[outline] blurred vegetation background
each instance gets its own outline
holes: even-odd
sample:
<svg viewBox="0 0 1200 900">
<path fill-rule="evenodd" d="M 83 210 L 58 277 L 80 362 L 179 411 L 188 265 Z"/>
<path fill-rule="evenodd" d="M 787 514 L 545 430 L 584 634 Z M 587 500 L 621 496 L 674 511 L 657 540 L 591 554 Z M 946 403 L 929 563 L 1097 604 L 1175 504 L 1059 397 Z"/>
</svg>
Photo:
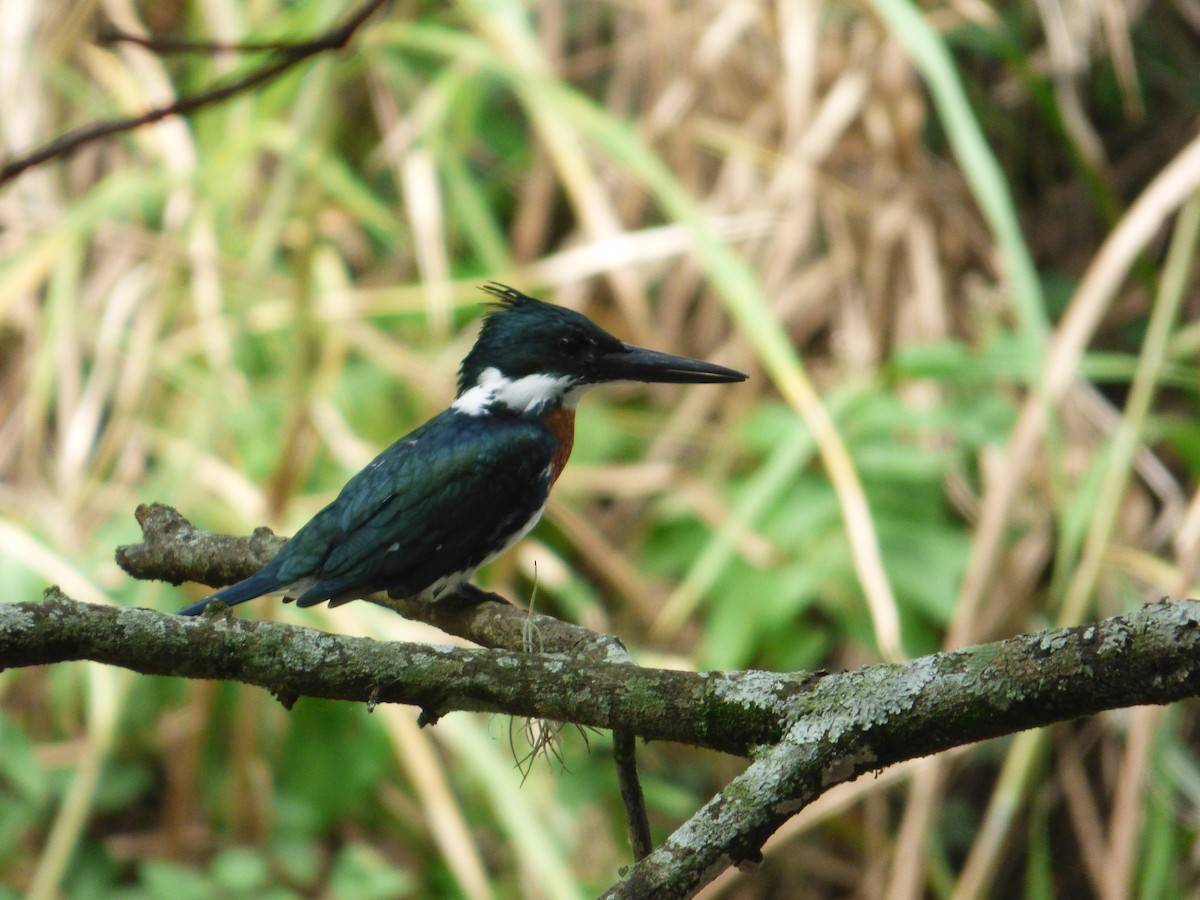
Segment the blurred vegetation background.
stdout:
<svg viewBox="0 0 1200 900">
<path fill-rule="evenodd" d="M 1112 614 L 1163 596 L 1197 595 L 1200 296 L 1191 266 L 1197 229 L 1195 190 L 1200 8 L 1194 0 L 1006 3 L 800 0 L 640 4 L 394 3 L 352 45 L 220 106 L 94 144 L 0 189 L 0 570 L 7 600 L 34 600 L 48 582 L 85 601 L 176 610 L 203 590 L 132 582 L 114 566 L 113 547 L 136 540 L 135 505 L 162 500 L 211 530 L 296 529 L 375 453 L 450 401 L 458 362 L 474 338 L 480 282 L 493 279 L 583 311 L 625 339 L 745 369 L 753 379 L 735 388 L 620 388 L 582 404 L 575 455 L 538 530 L 482 578 L 507 595 L 623 639 L 644 664 L 705 668 L 840 669 Z M 579 897 L 601 892 L 630 860 L 606 734 L 563 732 L 560 760 L 529 761 L 520 722 L 460 714 L 418 731 L 415 710 L 301 701 L 290 714 L 259 689 L 141 677 L 94 664 L 0 673 L 0 892 L 9 897 Z M 722 875 L 706 897 L 1200 897 L 1198 715 L 1192 703 L 1115 713 L 894 768 L 833 791 L 772 839 L 760 873 Z M 261 64 L 257 54 L 163 53 L 95 40 L 102 27 L 220 42 L 304 38 L 332 25 L 349 6 L 216 0 L 179 4 L 6 0 L 0 7 L 0 142 L 10 158 L 78 124 L 142 111 Z M 680 746 L 649 745 L 640 754 L 653 827 L 661 840 L 745 763 Z M 245 613 L 385 639 L 448 640 L 367 604 L 303 611 L 261 600 Z"/>
</svg>

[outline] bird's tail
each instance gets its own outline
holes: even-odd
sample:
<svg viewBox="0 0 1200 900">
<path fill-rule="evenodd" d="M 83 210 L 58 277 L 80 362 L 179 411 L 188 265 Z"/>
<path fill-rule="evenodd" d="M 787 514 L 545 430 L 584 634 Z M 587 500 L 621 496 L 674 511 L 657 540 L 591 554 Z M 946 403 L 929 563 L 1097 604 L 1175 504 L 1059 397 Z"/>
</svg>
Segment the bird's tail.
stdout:
<svg viewBox="0 0 1200 900">
<path fill-rule="evenodd" d="M 200 615 L 213 601 L 219 601 L 227 606 L 234 606 L 280 590 L 280 585 L 273 573 L 263 570 L 251 576 L 180 610 L 177 615 L 190 616 Z"/>
</svg>

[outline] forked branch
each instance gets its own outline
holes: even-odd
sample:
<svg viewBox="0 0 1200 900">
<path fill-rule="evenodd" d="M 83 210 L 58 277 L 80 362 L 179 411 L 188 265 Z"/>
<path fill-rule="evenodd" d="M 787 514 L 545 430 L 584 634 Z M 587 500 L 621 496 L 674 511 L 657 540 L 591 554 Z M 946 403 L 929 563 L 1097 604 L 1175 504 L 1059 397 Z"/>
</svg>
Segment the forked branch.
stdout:
<svg viewBox="0 0 1200 900">
<path fill-rule="evenodd" d="M 504 602 L 411 604 L 374 596 L 370 599 L 498 649 L 470 650 L 364 640 L 216 612 L 194 620 L 152 611 L 83 605 L 51 589 L 43 601 L 0 606 L 0 667 L 18 667 L 87 658 L 149 674 L 236 680 L 265 687 L 289 705 L 301 696 L 416 705 L 428 723 L 454 710 L 494 711 L 613 729 L 628 745 L 630 736 L 676 741 L 752 757 L 751 767 L 627 872 L 608 894 L 612 897 L 688 897 L 728 865 L 758 858 L 762 844 L 786 820 L 834 785 L 887 765 L 984 739 L 1125 706 L 1166 703 L 1200 694 L 1200 601 L 1162 602 L 1095 624 L 1022 636 L 893 665 L 878 665 L 844 673 L 676 672 L 633 665 L 617 640 L 544 616 L 536 617 L 548 652 L 521 652 L 528 614 Z M 132 574 L 175 581 L 221 572 L 218 582 L 248 575 L 276 550 L 282 541 L 265 530 L 243 540 L 201 532 L 167 506 L 139 509 L 146 541 L 120 550 L 119 560 Z"/>
</svg>

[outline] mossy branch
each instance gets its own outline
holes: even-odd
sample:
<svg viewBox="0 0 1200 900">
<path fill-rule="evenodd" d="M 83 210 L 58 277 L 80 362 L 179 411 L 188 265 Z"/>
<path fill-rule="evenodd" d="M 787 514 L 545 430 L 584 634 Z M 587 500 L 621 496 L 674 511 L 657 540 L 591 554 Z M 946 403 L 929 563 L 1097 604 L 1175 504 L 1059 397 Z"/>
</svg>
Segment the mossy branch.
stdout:
<svg viewBox="0 0 1200 900">
<path fill-rule="evenodd" d="M 155 675 L 237 680 L 269 689 L 288 706 L 300 696 L 418 705 L 428 723 L 453 710 L 502 712 L 608 728 L 626 735 L 681 742 L 752 757 L 749 768 L 649 855 L 632 867 L 608 897 L 687 897 L 730 864 L 758 859 L 762 844 L 781 824 L 832 786 L 888 765 L 972 742 L 1124 706 L 1167 703 L 1200 694 L 1200 601 L 1163 602 L 1095 624 L 1026 635 L 893 665 L 878 665 L 844 673 L 678 672 L 636 666 L 615 639 L 539 616 L 548 653 L 521 652 L 521 627 L 528 615 L 506 603 L 407 604 L 382 597 L 369 598 L 499 649 L 459 649 L 330 635 L 302 627 L 237 618 L 223 611 L 192 620 L 142 609 L 118 609 L 78 603 L 52 587 L 43 601 L 0 606 L 0 667 L 15 667 L 88 659 Z M 218 584 L 250 573 L 277 549 L 282 541 L 264 530 L 245 540 L 206 534 L 165 506 L 139 509 L 147 541 L 119 551 L 119 560 L 131 573 L 174 581 L 202 576 Z"/>
</svg>

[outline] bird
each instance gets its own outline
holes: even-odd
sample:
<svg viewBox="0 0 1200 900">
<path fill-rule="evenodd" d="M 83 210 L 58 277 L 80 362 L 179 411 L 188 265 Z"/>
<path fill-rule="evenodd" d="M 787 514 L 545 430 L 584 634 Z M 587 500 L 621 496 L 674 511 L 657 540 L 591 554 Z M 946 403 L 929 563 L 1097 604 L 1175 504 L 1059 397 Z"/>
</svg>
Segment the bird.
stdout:
<svg viewBox="0 0 1200 900">
<path fill-rule="evenodd" d="M 541 518 L 550 491 L 570 456 L 574 441 L 575 408 L 581 397 L 595 386 L 618 383 L 732 383 L 746 380 L 745 373 L 707 362 L 633 346 L 613 336 L 579 312 L 535 299 L 507 285 L 491 282 L 480 288 L 495 298 L 459 371 L 456 397 L 449 407 L 390 446 L 347 482 L 336 498 L 299 529 L 272 560 L 256 573 L 179 611 L 179 615 L 196 616 L 218 601 L 228 607 L 273 594 L 304 608 L 328 601 L 331 608 L 382 590 L 394 597 L 433 601 L 467 593 L 472 575 L 523 538 Z"/>
</svg>

